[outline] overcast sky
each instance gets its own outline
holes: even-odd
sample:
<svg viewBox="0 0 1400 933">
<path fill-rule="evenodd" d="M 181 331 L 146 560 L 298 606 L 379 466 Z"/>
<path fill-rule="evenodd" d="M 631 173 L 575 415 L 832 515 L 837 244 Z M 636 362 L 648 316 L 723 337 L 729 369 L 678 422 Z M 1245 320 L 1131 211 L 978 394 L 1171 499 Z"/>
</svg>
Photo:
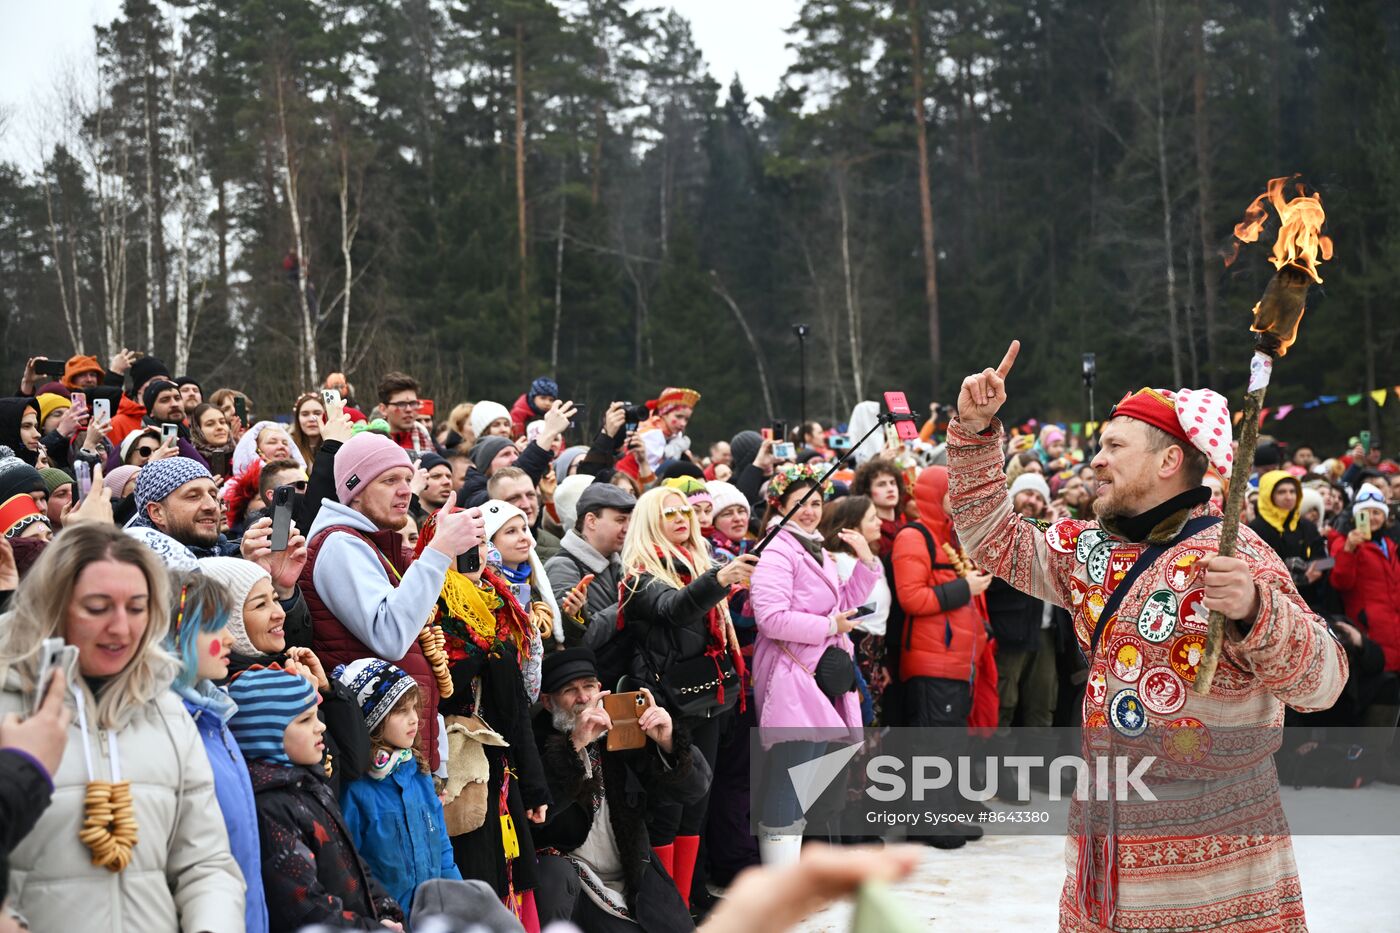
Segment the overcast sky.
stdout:
<svg viewBox="0 0 1400 933">
<path fill-rule="evenodd" d="M 9 123 L 0 123 L 0 160 L 16 160 L 28 167 L 35 165 L 29 129 L 36 101 L 49 94 L 57 76 L 67 65 L 83 63 L 92 57 L 92 25 L 110 22 L 118 13 L 122 0 L 0 0 L 0 14 L 6 27 L 0 31 L 0 112 L 9 112 Z M 716 80 L 725 87 L 737 72 L 750 96 L 772 94 L 791 59 L 784 30 L 795 18 L 801 0 L 673 0 L 670 5 L 692 21 L 695 38 Z"/>
</svg>

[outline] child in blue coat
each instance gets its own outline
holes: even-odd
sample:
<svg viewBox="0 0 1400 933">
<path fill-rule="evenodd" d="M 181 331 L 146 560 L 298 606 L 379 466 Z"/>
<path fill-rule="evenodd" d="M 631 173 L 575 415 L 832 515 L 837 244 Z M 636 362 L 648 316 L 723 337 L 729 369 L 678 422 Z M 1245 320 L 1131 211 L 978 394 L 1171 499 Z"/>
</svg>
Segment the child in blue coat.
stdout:
<svg viewBox="0 0 1400 933">
<path fill-rule="evenodd" d="M 342 790 L 341 809 L 352 840 L 375 876 L 404 909 L 406 917 L 418 884 L 431 879 L 461 880 L 446 829 L 443 811 L 422 752 L 418 748 L 421 694 L 413 678 L 389 662 L 368 657 L 337 668 L 334 676 L 356 696 L 370 732 L 373 752 L 370 770 Z"/>
<path fill-rule="evenodd" d="M 221 583 L 204 574 L 193 572 L 175 579 L 175 597 L 172 601 L 172 622 L 166 646 L 182 664 L 173 686 L 195 722 L 213 772 L 216 797 L 228 831 L 231 851 L 246 881 L 245 922 L 247 933 L 269 933 L 269 916 L 263 886 L 256 804 L 244 757 L 227 724 L 238 708 L 227 692 L 213 683 L 227 678 L 232 641 L 228 628 L 233 599 Z"/>
</svg>

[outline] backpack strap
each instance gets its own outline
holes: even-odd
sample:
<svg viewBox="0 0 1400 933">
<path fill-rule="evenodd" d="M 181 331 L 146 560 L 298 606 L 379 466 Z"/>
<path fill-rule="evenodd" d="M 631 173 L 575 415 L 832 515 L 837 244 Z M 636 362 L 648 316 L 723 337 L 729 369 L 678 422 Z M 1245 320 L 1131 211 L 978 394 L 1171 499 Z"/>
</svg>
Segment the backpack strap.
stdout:
<svg viewBox="0 0 1400 933">
<path fill-rule="evenodd" d="M 1090 663 L 1097 654 L 1097 647 L 1108 621 L 1116 612 L 1124 597 L 1136 580 L 1151 568 L 1160 557 L 1172 548 L 1199 533 L 1221 522 L 1222 518 L 1217 515 L 1201 515 L 1188 520 L 1178 534 L 1168 543 L 1150 545 L 1141 552 L 1133 565 L 1118 584 L 1101 611 L 1091 640 L 1090 651 L 1085 660 Z"/>
</svg>

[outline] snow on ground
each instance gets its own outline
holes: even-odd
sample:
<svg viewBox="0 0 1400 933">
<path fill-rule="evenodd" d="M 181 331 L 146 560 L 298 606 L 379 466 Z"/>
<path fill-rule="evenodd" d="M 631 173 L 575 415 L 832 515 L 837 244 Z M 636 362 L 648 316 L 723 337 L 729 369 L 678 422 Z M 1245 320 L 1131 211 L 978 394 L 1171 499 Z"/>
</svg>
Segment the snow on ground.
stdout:
<svg viewBox="0 0 1400 933">
<path fill-rule="evenodd" d="M 926 848 L 924 860 L 911 879 L 894 889 L 921 929 L 936 931 L 1051 931 L 1057 928 L 1058 898 L 1065 878 L 1063 836 L 988 836 L 952 852 Z M 1293 840 L 1311 933 L 1380 933 L 1400 930 L 1400 911 L 1395 902 L 1396 877 L 1400 864 L 1400 836 L 1336 836 L 1296 835 Z M 804 933 L 845 933 L 850 927 L 850 904 L 838 904 L 816 915 L 797 928 Z M 1400 787 L 1380 784 L 1347 793 L 1360 805 L 1396 812 L 1400 805 Z M 1285 791 L 1285 796 L 1314 793 Z"/>
</svg>

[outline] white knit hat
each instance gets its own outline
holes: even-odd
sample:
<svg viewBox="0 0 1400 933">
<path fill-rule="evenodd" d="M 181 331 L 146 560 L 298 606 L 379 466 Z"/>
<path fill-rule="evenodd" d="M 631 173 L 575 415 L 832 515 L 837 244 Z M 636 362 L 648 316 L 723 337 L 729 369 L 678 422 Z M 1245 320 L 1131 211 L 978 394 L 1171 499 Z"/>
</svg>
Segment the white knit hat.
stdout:
<svg viewBox="0 0 1400 933">
<path fill-rule="evenodd" d="M 228 626 L 233 642 L 233 650 L 242 655 L 255 656 L 264 654 L 252 644 L 247 635 L 243 615 L 244 605 L 252 588 L 262 579 L 270 579 L 269 572 L 254 562 L 240 558 L 230 557 L 209 557 L 198 560 L 199 571 L 223 584 L 230 592 L 232 606 L 228 622 Z"/>
<path fill-rule="evenodd" d="M 1388 512 L 1388 503 L 1384 494 L 1378 487 L 1370 483 L 1363 483 L 1358 490 L 1352 506 L 1353 516 L 1358 516 L 1362 510 L 1370 509 Z"/>
<path fill-rule="evenodd" d="M 743 506 L 747 511 L 752 511 L 751 505 L 743 494 L 732 484 L 724 481 L 712 480 L 705 483 L 713 502 L 713 514 L 717 516 L 727 508 L 736 505 Z"/>
<path fill-rule="evenodd" d="M 562 614 L 559 608 L 531 533 L 532 543 L 529 559 L 532 568 L 531 597 L 544 601 L 553 612 L 553 634 L 559 644 L 563 644 Z M 481 510 L 485 526 L 484 532 L 485 540 L 489 543 L 505 524 L 515 517 L 519 517 L 526 522 L 528 532 L 528 519 L 524 512 L 509 503 L 492 498 L 482 505 Z"/>
<path fill-rule="evenodd" d="M 483 436 L 490 425 L 495 421 L 502 418 L 510 420 L 510 412 L 506 407 L 497 402 L 483 399 L 475 404 L 470 415 L 470 422 L 473 433 L 479 438 Z"/>
<path fill-rule="evenodd" d="M 1012 499 L 1019 493 L 1023 491 L 1032 491 L 1040 495 L 1044 503 L 1049 504 L 1051 500 L 1049 487 L 1045 480 L 1039 473 L 1031 472 L 1021 473 L 1013 482 L 1009 492 Z"/>
<path fill-rule="evenodd" d="M 581 495 L 594 481 L 596 477 L 585 474 L 575 474 L 562 478 L 558 483 L 553 499 L 555 510 L 561 525 L 567 531 L 574 530 L 577 518 L 577 504 Z"/>
</svg>

